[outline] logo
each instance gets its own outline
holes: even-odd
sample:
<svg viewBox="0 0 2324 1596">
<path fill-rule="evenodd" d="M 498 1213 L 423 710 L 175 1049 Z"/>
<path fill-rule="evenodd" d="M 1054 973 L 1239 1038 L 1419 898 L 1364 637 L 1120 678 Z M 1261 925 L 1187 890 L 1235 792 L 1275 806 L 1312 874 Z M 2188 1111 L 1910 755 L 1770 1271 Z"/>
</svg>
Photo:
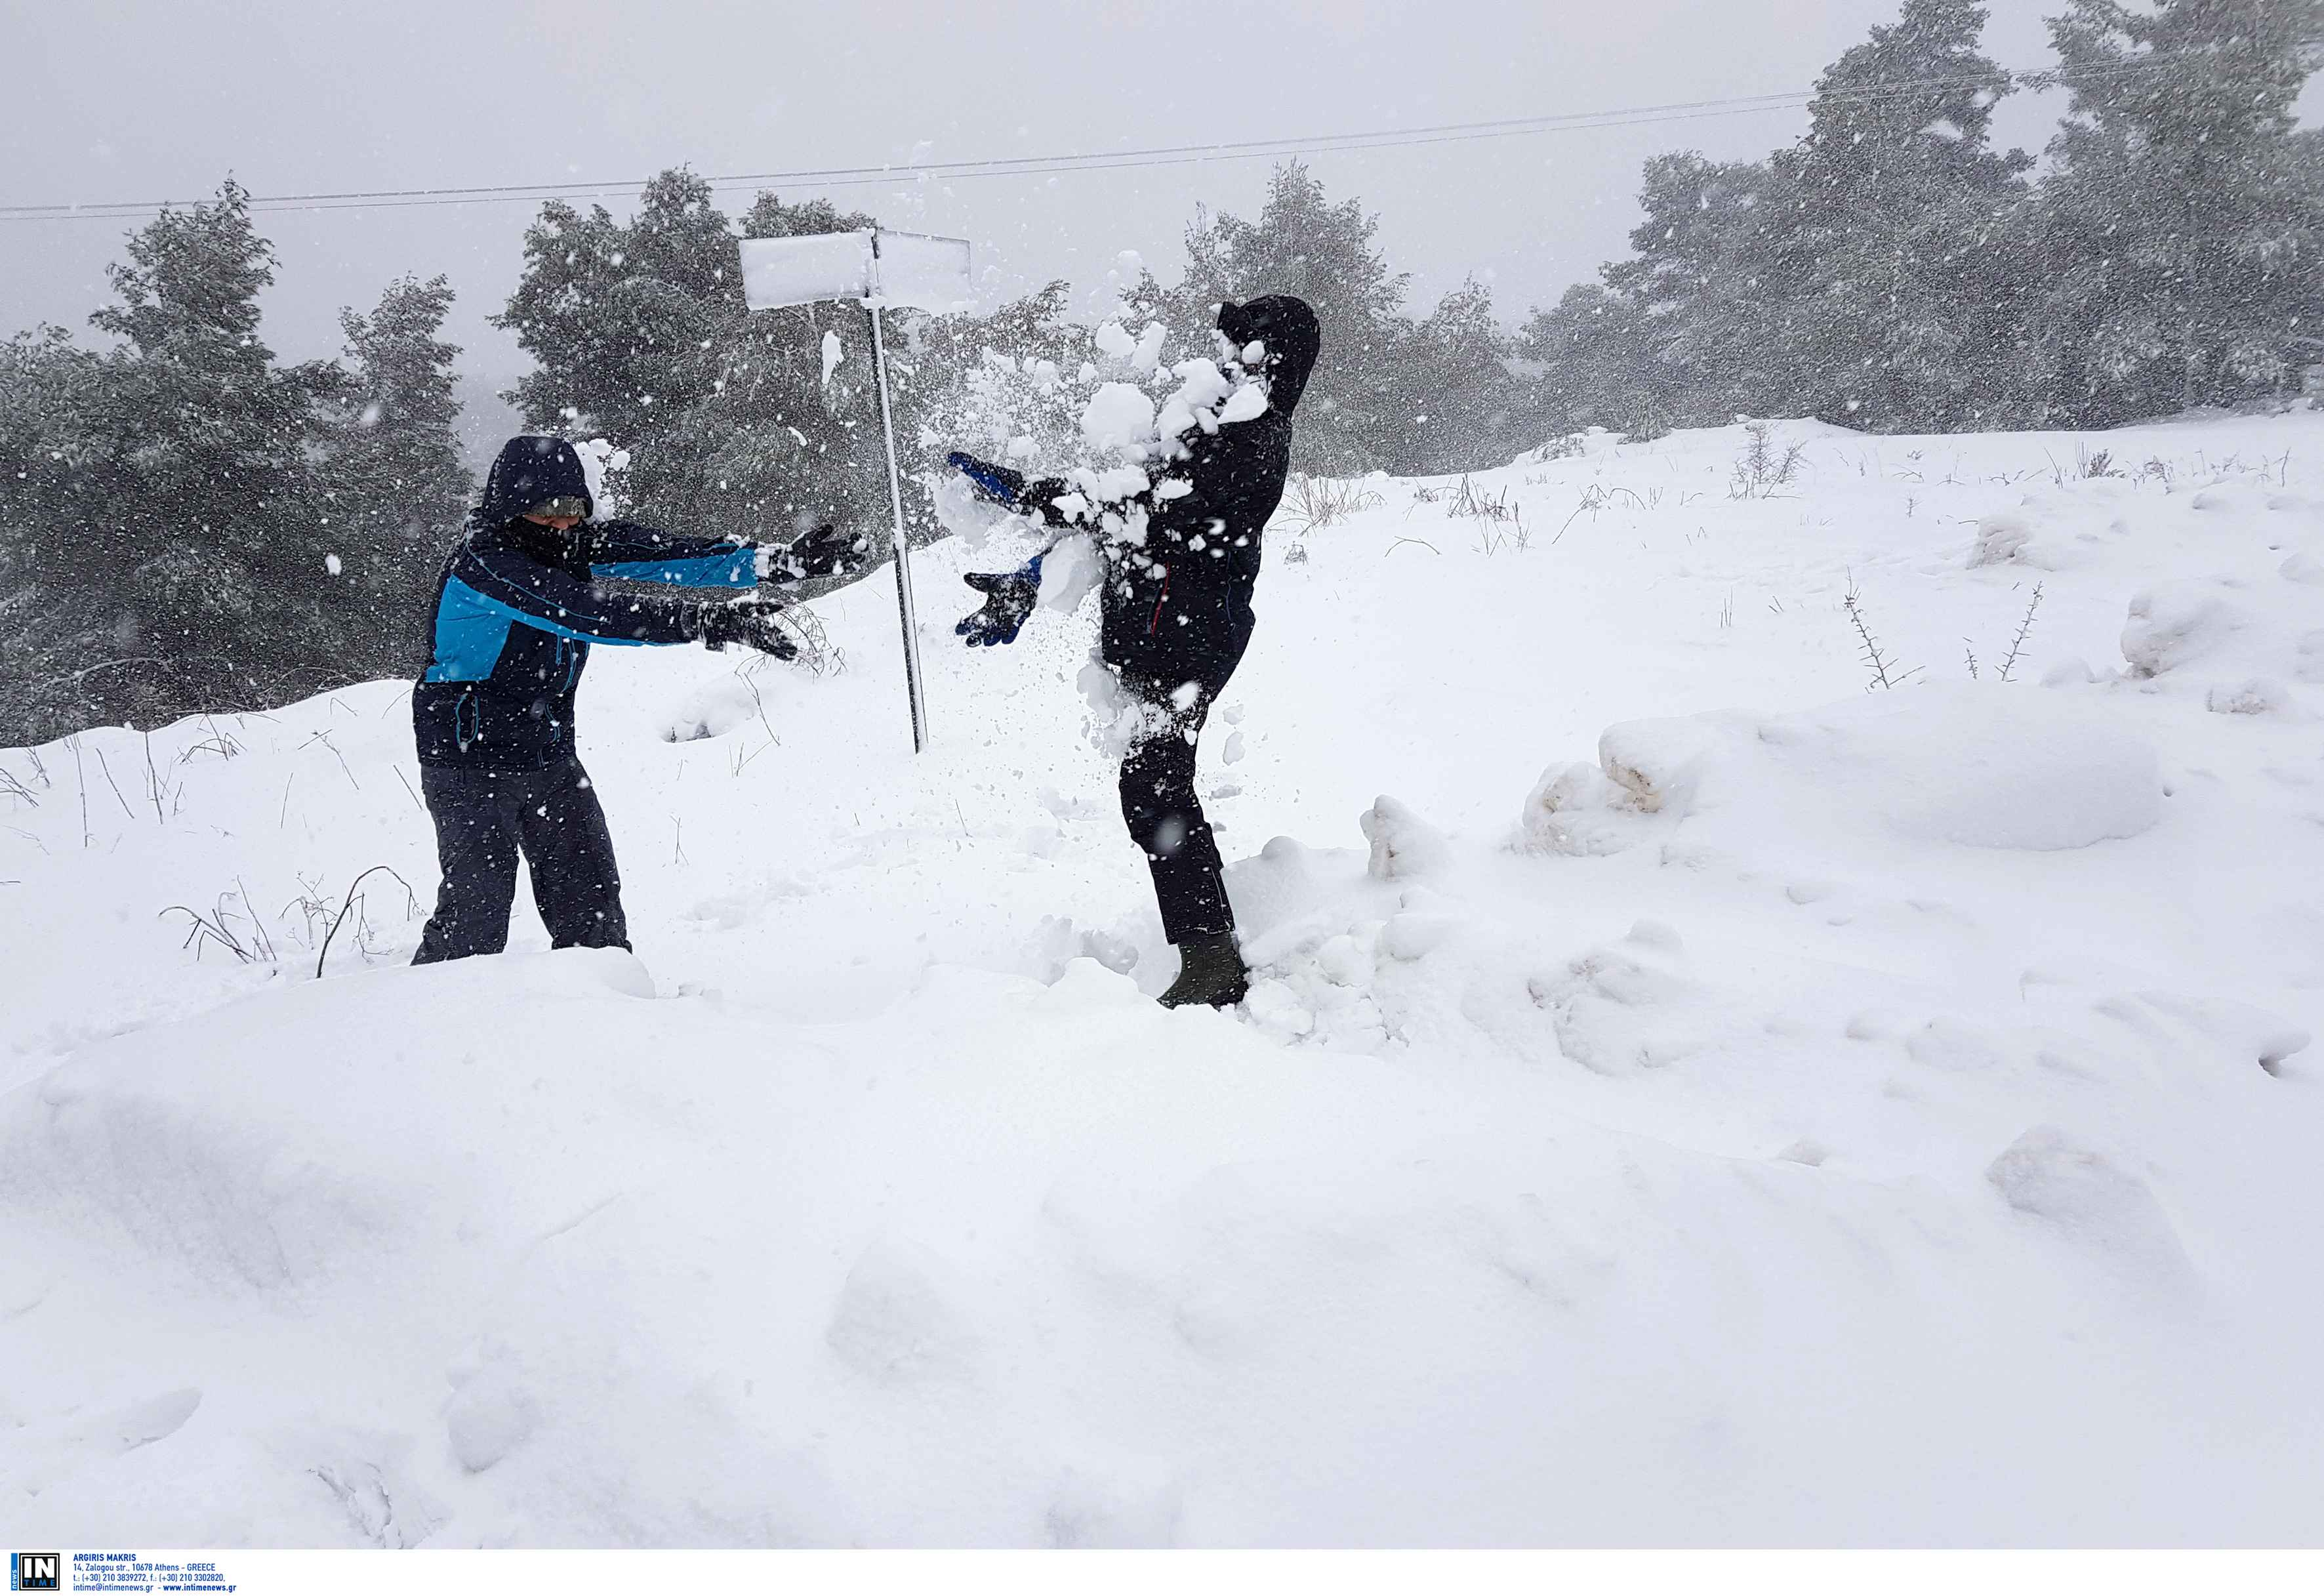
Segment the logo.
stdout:
<svg viewBox="0 0 2324 1596">
<path fill-rule="evenodd" d="M 60 1554 L 51 1553 L 18 1553 L 11 1554 L 11 1580 L 9 1589 L 13 1591 L 60 1591 L 63 1588 L 60 1577 Z"/>
</svg>

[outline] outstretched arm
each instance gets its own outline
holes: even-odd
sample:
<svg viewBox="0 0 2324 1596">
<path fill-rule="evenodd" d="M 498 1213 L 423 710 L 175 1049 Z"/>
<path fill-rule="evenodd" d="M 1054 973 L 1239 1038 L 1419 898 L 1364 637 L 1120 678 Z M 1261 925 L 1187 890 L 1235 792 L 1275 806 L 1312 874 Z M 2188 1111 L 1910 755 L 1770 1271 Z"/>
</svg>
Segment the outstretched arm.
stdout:
<svg viewBox="0 0 2324 1596">
<path fill-rule="evenodd" d="M 1056 503 L 1071 492 L 1063 479 L 1050 478 L 1029 480 L 1015 469 L 985 461 L 958 450 L 947 454 L 946 464 L 963 474 L 973 484 L 979 496 L 1023 514 L 1039 516 L 1046 524 L 1069 532 L 1076 528 L 1074 518 Z"/>
<path fill-rule="evenodd" d="M 753 546 L 722 540 L 684 539 L 627 521 L 603 522 L 591 555 L 591 573 L 596 577 L 703 587 L 749 587 L 763 580 L 787 587 L 813 577 L 848 573 L 864 564 L 866 539 L 839 533 L 828 523 L 784 544 Z"/>
<path fill-rule="evenodd" d="M 465 540 L 453 558 L 449 578 L 477 604 L 564 637 L 592 642 L 651 645 L 684 642 L 694 635 L 684 624 L 685 613 L 697 607 L 641 594 L 608 594 L 563 570 L 510 549 L 480 550 Z"/>
<path fill-rule="evenodd" d="M 795 650 L 771 621 L 778 605 L 754 600 L 676 599 L 644 594 L 614 595 L 517 551 L 506 549 L 480 551 L 466 540 L 455 553 L 442 603 L 454 611 L 519 622 L 575 641 L 622 646 L 679 644 L 699 640 L 715 646 L 736 641 L 787 659 Z"/>
<path fill-rule="evenodd" d="M 970 479 L 981 497 L 1028 514 L 1038 514 L 1055 531 L 1042 549 L 1016 571 L 998 573 L 967 572 L 963 580 L 986 595 L 984 605 L 955 624 L 955 632 L 972 648 L 1012 643 L 1038 601 L 1044 560 L 1063 540 L 1091 530 L 1073 521 L 1055 503 L 1067 490 L 1057 478 L 1029 482 L 1019 472 L 956 451 L 947 455 L 947 464 Z"/>
<path fill-rule="evenodd" d="M 681 538 L 632 522 L 615 521 L 598 524 L 590 556 L 590 569 L 595 577 L 702 587 L 749 587 L 759 580 L 757 549 L 731 541 Z"/>
</svg>

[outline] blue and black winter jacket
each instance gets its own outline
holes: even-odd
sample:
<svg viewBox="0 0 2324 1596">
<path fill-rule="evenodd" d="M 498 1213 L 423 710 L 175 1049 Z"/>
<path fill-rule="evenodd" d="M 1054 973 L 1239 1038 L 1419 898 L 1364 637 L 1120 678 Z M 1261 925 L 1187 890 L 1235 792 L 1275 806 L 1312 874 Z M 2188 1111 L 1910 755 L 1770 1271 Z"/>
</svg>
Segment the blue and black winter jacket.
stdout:
<svg viewBox="0 0 2324 1596">
<path fill-rule="evenodd" d="M 413 713 L 419 759 L 422 764 L 505 770 L 543 770 L 575 757 L 573 700 L 592 644 L 656 645 L 688 642 L 697 632 L 687 606 L 598 588 L 602 577 L 660 582 L 694 587 L 750 588 L 757 582 L 755 549 L 735 543 L 677 538 L 631 522 L 584 521 L 567 532 L 523 520 L 523 512 L 551 498 L 578 498 L 595 509 L 577 454 L 563 440 L 529 437 L 512 439 L 490 470 L 484 496 L 446 566 L 434 613 L 432 661 L 413 690 Z"/>
</svg>

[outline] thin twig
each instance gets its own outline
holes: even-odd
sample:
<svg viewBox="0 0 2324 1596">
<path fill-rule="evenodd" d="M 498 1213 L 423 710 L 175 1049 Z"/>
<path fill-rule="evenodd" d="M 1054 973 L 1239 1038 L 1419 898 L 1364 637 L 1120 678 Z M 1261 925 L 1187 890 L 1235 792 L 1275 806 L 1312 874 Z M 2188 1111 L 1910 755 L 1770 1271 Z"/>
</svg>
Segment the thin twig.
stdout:
<svg viewBox="0 0 2324 1596">
<path fill-rule="evenodd" d="M 163 811 L 162 799 L 164 795 L 161 782 L 152 759 L 151 745 L 151 733 L 149 730 L 143 734 L 149 782 L 149 793 L 156 808 L 157 823 L 166 824 L 167 817 Z"/>
<path fill-rule="evenodd" d="M 254 945 L 264 962 L 274 963 L 277 957 L 276 951 L 263 924 L 253 912 L 250 917 L 254 927 Z M 247 909 L 250 902 L 246 887 L 238 874 L 236 880 L 237 895 Z"/>
<path fill-rule="evenodd" d="M 180 948 L 194 947 L 199 961 L 202 944 L 214 940 L 244 964 L 253 962 L 254 956 L 223 926 L 222 915 L 214 921 L 182 905 L 172 905 L 158 912 L 157 918 L 172 912 L 188 913 L 191 924 L 188 936 Z"/>
<path fill-rule="evenodd" d="M 79 795 L 84 849 L 92 844 L 88 817 L 85 771 L 78 734 L 65 738 L 66 744 L 74 754 Z"/>
<path fill-rule="evenodd" d="M 100 767 L 110 788 L 114 792 L 126 816 L 134 820 L 136 813 L 127 803 L 116 782 L 110 775 L 109 765 L 100 747 L 95 751 L 100 761 Z"/>
<path fill-rule="evenodd" d="M 351 883 L 338 913 L 332 920 L 321 943 L 316 968 L 316 978 L 320 979 L 332 939 L 355 903 L 358 901 L 356 890 L 370 874 L 384 872 L 404 885 L 408 897 L 417 899 L 410 886 L 392 867 L 383 864 L 371 867 L 359 874 Z"/>
<path fill-rule="evenodd" d="M 330 733 L 325 730 L 310 733 L 309 744 L 319 740 L 332 752 L 341 764 L 343 770 L 357 791 L 361 790 L 359 781 L 355 778 L 343 755 L 330 740 Z"/>
</svg>

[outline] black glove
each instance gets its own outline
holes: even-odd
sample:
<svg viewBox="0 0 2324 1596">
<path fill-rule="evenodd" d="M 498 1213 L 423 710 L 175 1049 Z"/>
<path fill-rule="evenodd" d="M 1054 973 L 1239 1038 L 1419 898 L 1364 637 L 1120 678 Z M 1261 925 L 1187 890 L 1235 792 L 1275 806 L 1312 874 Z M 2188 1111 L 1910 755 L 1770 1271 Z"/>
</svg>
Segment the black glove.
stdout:
<svg viewBox="0 0 2324 1596">
<path fill-rule="evenodd" d="M 798 646 L 790 632 L 777 621 L 782 605 L 752 596 L 731 602 L 714 601 L 698 606 L 692 633 L 713 650 L 721 650 L 729 643 L 740 643 L 782 660 L 796 659 Z"/>
<path fill-rule="evenodd" d="M 765 581 L 786 586 L 811 578 L 853 573 L 869 561 L 869 538 L 859 534 L 841 534 L 827 523 L 784 546 L 769 548 Z"/>
<path fill-rule="evenodd" d="M 967 573 L 963 577 L 965 583 L 987 595 L 985 605 L 956 623 L 955 632 L 971 647 L 1003 645 L 1013 642 L 1038 602 L 1043 556 L 1036 556 L 1024 567 L 1011 573 Z"/>
<path fill-rule="evenodd" d="M 1019 507 L 1025 493 L 1026 480 L 1021 474 L 1010 468 L 987 462 L 963 452 L 954 451 L 946 455 L 946 464 L 970 478 L 982 497 L 1013 509 Z"/>
</svg>

